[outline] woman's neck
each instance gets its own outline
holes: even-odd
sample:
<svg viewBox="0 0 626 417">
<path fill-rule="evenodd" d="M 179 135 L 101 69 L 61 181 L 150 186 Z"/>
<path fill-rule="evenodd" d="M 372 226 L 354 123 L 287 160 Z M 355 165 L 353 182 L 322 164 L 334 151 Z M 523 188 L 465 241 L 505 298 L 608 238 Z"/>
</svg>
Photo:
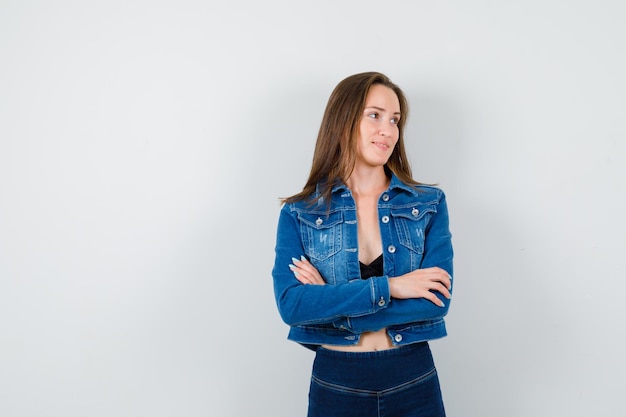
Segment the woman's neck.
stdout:
<svg viewBox="0 0 626 417">
<path fill-rule="evenodd" d="M 345 183 L 349 187 L 353 194 L 360 195 L 369 195 L 374 194 L 378 195 L 388 188 L 389 184 L 389 179 L 385 172 L 384 167 L 377 167 L 374 169 L 359 169 L 355 167 L 355 169 Z"/>
</svg>

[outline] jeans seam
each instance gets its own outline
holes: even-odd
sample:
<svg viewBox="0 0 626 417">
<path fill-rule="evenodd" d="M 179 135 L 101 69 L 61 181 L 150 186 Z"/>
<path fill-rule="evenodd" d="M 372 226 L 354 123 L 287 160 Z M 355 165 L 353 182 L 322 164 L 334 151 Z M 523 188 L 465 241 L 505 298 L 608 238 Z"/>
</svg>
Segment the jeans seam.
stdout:
<svg viewBox="0 0 626 417">
<path fill-rule="evenodd" d="M 312 376 L 312 381 L 321 386 L 332 390 L 352 394 L 364 396 L 375 396 L 380 397 L 401 391 L 426 380 L 432 377 L 436 374 L 436 368 L 432 368 L 430 371 L 414 379 L 396 386 L 382 390 L 368 390 L 353 388 L 327 382 L 320 379 L 313 375 Z"/>
</svg>

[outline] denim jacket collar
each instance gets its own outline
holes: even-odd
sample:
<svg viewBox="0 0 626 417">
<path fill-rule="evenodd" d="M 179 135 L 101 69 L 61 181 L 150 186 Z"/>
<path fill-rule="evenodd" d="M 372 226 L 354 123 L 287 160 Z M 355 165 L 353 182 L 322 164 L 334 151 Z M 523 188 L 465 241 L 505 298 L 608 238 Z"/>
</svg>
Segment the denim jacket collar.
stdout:
<svg viewBox="0 0 626 417">
<path fill-rule="evenodd" d="M 404 183 L 391 171 L 391 180 L 389 185 L 388 190 L 392 190 L 397 189 L 405 191 L 412 195 L 417 197 L 419 193 L 418 192 L 415 187 L 413 187 Z M 332 189 L 332 194 L 339 192 L 349 191 L 348 186 L 342 181 L 338 181 Z M 316 194 L 320 195 L 319 194 L 319 183 L 316 189 Z"/>
</svg>

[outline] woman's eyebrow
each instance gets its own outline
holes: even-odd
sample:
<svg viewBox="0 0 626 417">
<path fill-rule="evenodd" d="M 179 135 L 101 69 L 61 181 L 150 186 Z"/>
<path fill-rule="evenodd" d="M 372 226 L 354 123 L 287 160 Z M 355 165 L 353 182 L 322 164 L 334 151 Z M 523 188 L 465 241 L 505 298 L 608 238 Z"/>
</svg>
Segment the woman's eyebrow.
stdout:
<svg viewBox="0 0 626 417">
<path fill-rule="evenodd" d="M 365 109 L 373 109 L 381 111 L 386 111 L 386 109 L 376 106 L 366 106 Z M 398 112 L 394 112 L 393 114 L 401 115 L 400 114 L 402 113 Z"/>
</svg>

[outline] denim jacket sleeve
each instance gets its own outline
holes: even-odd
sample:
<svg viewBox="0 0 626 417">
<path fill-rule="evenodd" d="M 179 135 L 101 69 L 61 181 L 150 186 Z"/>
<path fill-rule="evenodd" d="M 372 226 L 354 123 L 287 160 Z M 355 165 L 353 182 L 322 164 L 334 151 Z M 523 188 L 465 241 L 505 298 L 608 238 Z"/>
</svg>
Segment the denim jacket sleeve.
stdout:
<svg viewBox="0 0 626 417">
<path fill-rule="evenodd" d="M 387 308 L 365 316 L 355 317 L 344 317 L 339 324 L 354 333 L 361 333 L 367 331 L 375 331 L 393 325 L 400 325 L 422 321 L 439 319 L 446 315 L 449 308 L 450 300 L 445 298 L 440 292 L 434 292 L 443 303 L 444 307 L 437 306 L 432 302 L 424 298 L 410 299 L 398 299 L 392 298 Z M 420 267 L 421 269 L 438 266 L 453 276 L 453 250 L 451 242 L 451 234 L 449 230 L 449 218 L 445 195 L 440 191 L 440 199 L 437 206 L 437 210 L 425 232 L 424 249 L 424 255 Z"/>
<path fill-rule="evenodd" d="M 357 279 L 335 285 L 303 285 L 294 276 L 289 267 L 292 257 L 297 258 L 304 254 L 304 250 L 301 239 L 300 227 L 296 214 L 289 210 L 289 204 L 285 204 L 281 210 L 278 222 L 277 237 L 275 250 L 276 256 L 272 272 L 275 296 L 279 312 L 283 321 L 291 326 L 314 324 L 332 324 L 345 317 L 356 317 L 373 314 L 386 308 L 390 300 L 388 277 L 378 277 L 366 280 Z"/>
</svg>

